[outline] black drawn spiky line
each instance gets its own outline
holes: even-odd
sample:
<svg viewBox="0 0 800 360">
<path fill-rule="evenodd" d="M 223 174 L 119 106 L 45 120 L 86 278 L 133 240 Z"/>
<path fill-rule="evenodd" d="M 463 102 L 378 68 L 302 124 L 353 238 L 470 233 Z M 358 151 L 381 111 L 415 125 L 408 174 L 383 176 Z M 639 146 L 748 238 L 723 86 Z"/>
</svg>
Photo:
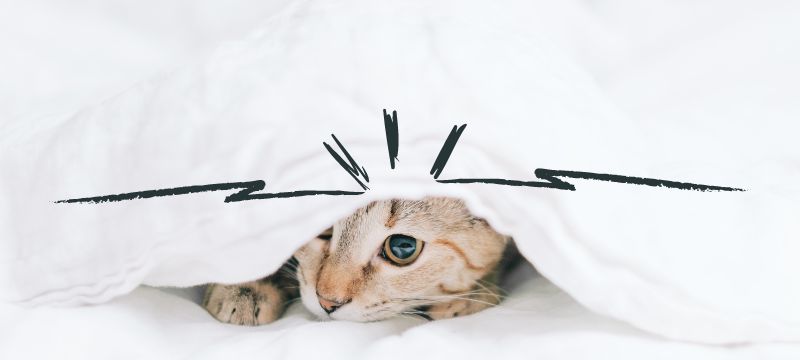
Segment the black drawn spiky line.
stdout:
<svg viewBox="0 0 800 360">
<path fill-rule="evenodd" d="M 364 194 L 368 189 L 369 177 L 365 167 L 358 163 L 334 134 L 330 134 L 342 154 L 333 149 L 328 143 L 323 142 L 323 146 L 333 158 L 357 183 L 365 191 L 325 190 L 301 190 L 285 192 L 259 192 L 265 189 L 267 183 L 263 180 L 186 186 L 89 197 L 75 198 L 55 201 L 55 203 L 89 203 L 93 204 L 160 197 L 173 196 L 216 191 L 238 191 L 225 197 L 224 202 L 230 202 L 323 195 L 334 196 L 347 196 Z M 466 126 L 463 124 L 452 128 L 435 160 L 430 172 L 436 182 L 444 184 L 460 184 L 477 183 L 497 185 L 546 188 L 575 191 L 575 186 L 561 178 L 602 181 L 625 184 L 653 186 L 683 190 L 706 191 L 746 191 L 739 188 L 698 184 L 640 177 L 565 170 L 555 170 L 538 168 L 533 171 L 538 180 L 527 181 L 496 178 L 457 178 L 440 180 L 439 178 Z M 393 110 L 391 117 L 384 108 L 383 114 L 390 168 L 394 169 L 398 160 L 399 138 L 397 112 Z"/>
<path fill-rule="evenodd" d="M 670 188 L 683 190 L 706 191 L 746 191 L 743 189 L 730 187 L 707 185 L 648 178 L 610 174 L 563 170 L 555 170 L 539 168 L 535 169 L 534 174 L 540 181 L 525 181 L 494 178 L 462 178 L 442 180 L 438 179 L 462 133 L 466 127 L 466 123 L 459 127 L 453 126 L 438 155 L 430 172 L 438 183 L 457 183 L 461 184 L 474 183 L 479 183 L 499 185 L 546 188 L 575 191 L 576 187 L 560 178 L 566 178 L 601 181 L 625 184 Z"/>
</svg>

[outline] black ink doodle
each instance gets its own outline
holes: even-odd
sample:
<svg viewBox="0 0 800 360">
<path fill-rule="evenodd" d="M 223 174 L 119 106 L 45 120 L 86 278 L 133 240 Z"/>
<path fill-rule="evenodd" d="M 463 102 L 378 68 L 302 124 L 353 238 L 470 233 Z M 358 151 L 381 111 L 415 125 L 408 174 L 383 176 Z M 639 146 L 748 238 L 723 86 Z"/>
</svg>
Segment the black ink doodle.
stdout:
<svg viewBox="0 0 800 360">
<path fill-rule="evenodd" d="M 385 108 L 383 112 L 386 137 L 391 169 L 395 169 L 395 161 L 399 161 L 398 157 L 399 143 L 399 134 L 398 127 L 397 112 L 393 111 L 391 117 L 387 113 Z"/>
<path fill-rule="evenodd" d="M 344 158 L 325 141 L 323 145 L 336 162 L 353 178 L 364 191 L 324 190 L 304 190 L 270 193 L 258 193 L 266 187 L 265 181 L 261 180 L 176 187 L 117 194 L 59 200 L 54 203 L 100 203 L 181 195 L 205 192 L 240 190 L 224 198 L 225 203 L 254 200 L 322 195 L 335 196 L 362 195 L 368 190 L 369 177 L 365 167 L 358 164 L 334 134 L 330 135 L 343 154 Z M 463 124 L 452 128 L 435 160 L 430 172 L 436 182 L 443 184 L 457 184 L 478 183 L 496 185 L 544 188 L 575 191 L 575 186 L 561 178 L 601 181 L 625 184 L 639 185 L 706 192 L 707 191 L 746 191 L 739 188 L 699 184 L 640 177 L 565 170 L 555 170 L 539 168 L 534 170 L 534 174 L 539 181 L 512 180 L 499 178 L 460 178 L 440 180 L 439 178 L 466 126 Z M 391 169 L 394 169 L 398 160 L 399 138 L 397 112 L 393 111 L 390 117 L 384 108 L 383 115 L 388 151 Z"/>
<path fill-rule="evenodd" d="M 351 156 L 345 148 L 333 134 L 330 134 L 347 159 L 349 164 L 345 162 L 337 152 L 327 143 L 323 142 L 323 144 L 330 154 L 351 177 L 365 190 L 369 189 L 358 177 L 363 177 L 365 182 L 369 182 L 369 178 L 365 168 L 357 163 Z"/>
</svg>

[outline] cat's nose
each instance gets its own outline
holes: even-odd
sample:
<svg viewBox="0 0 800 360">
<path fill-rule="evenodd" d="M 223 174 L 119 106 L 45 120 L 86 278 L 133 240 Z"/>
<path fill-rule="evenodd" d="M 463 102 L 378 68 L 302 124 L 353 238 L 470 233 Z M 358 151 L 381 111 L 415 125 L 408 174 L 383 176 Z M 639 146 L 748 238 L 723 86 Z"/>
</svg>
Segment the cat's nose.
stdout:
<svg viewBox="0 0 800 360">
<path fill-rule="evenodd" d="M 329 300 L 322 297 L 319 297 L 319 303 L 320 305 L 327 314 L 329 314 L 335 311 L 335 310 L 349 302 L 349 300 L 347 301 L 341 301 L 343 302 Z"/>
</svg>

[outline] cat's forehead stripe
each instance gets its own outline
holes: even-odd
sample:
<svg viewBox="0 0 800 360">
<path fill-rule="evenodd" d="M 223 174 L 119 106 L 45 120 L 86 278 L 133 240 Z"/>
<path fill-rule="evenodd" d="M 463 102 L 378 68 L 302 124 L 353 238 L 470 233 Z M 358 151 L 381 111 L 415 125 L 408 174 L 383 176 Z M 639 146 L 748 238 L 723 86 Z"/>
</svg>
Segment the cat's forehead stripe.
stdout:
<svg viewBox="0 0 800 360">
<path fill-rule="evenodd" d="M 373 201 L 371 202 L 365 206 L 363 210 L 365 214 L 369 213 L 370 210 L 377 205 L 378 202 L 377 201 Z"/>
<path fill-rule="evenodd" d="M 399 202 L 398 200 L 394 199 L 391 202 L 389 210 L 389 214 L 386 222 L 385 225 L 388 228 L 392 228 L 396 224 L 398 216 Z"/>
</svg>

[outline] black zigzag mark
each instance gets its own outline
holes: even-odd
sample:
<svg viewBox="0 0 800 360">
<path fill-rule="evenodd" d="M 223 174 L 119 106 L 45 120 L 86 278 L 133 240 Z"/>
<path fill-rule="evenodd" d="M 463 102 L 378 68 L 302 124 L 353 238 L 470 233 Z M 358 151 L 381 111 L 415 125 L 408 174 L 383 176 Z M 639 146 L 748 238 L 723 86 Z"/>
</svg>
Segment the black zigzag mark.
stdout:
<svg viewBox="0 0 800 360">
<path fill-rule="evenodd" d="M 252 200 L 278 198 L 286 198 L 302 196 L 325 195 L 360 195 L 364 192 L 357 192 L 333 190 L 304 190 L 287 192 L 269 193 L 253 193 L 265 189 L 265 183 L 262 179 L 254 181 L 210 184 L 204 185 L 196 185 L 134 192 L 100 196 L 60 200 L 54 202 L 57 203 L 101 203 L 169 196 L 183 195 L 196 193 L 216 191 L 241 190 L 226 197 L 224 203 Z"/>
<path fill-rule="evenodd" d="M 241 190 L 228 196 L 224 199 L 225 203 L 253 200 L 299 197 L 303 196 L 326 195 L 336 196 L 341 195 L 362 195 L 363 191 L 359 192 L 336 190 L 302 190 L 286 192 L 266 193 L 256 193 L 265 189 L 266 184 L 262 179 L 244 182 L 221 183 L 202 185 L 195 185 L 133 192 L 110 195 L 69 199 L 55 201 L 55 203 L 100 203 L 181 195 L 205 192 L 218 191 Z M 369 189 L 357 178 L 362 175 L 367 183 L 369 179 L 364 168 L 359 166 L 335 136 L 331 135 L 350 163 L 349 165 L 326 143 L 322 143 L 328 151 L 341 166 L 361 185 L 364 190 Z"/>
<path fill-rule="evenodd" d="M 539 168 L 535 169 L 534 173 L 537 178 L 545 181 L 526 181 L 495 178 L 465 178 L 437 180 L 450 157 L 454 148 L 466 125 L 454 126 L 444 143 L 436 160 L 430 172 L 439 183 L 479 183 L 499 185 L 547 188 L 575 191 L 575 186 L 559 178 L 567 178 L 602 181 L 617 183 L 669 188 L 684 190 L 705 191 L 746 191 L 743 189 L 730 187 L 707 185 L 648 178 L 610 174 L 563 170 L 554 170 Z"/>
<path fill-rule="evenodd" d="M 575 186 L 561 179 L 563 178 L 590 180 L 698 191 L 747 191 L 739 188 L 698 184 L 640 177 L 565 170 L 535 169 L 534 174 L 539 181 L 528 181 L 493 178 L 463 178 L 438 180 L 466 126 L 463 124 L 452 128 L 433 164 L 430 173 L 438 183 L 479 183 L 499 185 L 547 188 L 575 191 Z M 215 191 L 225 191 L 240 190 L 224 198 L 225 203 L 252 200 L 321 195 L 362 195 L 363 191 L 358 192 L 337 190 L 304 190 L 270 193 L 257 193 L 265 189 L 265 183 L 262 179 L 254 181 L 185 186 L 100 196 L 69 199 L 55 201 L 55 203 L 101 203 L 169 196 Z M 369 189 L 363 182 L 369 182 L 369 177 L 365 168 L 359 165 L 335 136 L 330 134 L 343 154 L 344 158 L 328 144 L 323 142 L 324 146 L 337 163 L 365 190 Z M 399 147 L 397 112 L 393 110 L 391 118 L 384 109 L 384 123 L 391 168 L 394 169 Z"/>
</svg>

